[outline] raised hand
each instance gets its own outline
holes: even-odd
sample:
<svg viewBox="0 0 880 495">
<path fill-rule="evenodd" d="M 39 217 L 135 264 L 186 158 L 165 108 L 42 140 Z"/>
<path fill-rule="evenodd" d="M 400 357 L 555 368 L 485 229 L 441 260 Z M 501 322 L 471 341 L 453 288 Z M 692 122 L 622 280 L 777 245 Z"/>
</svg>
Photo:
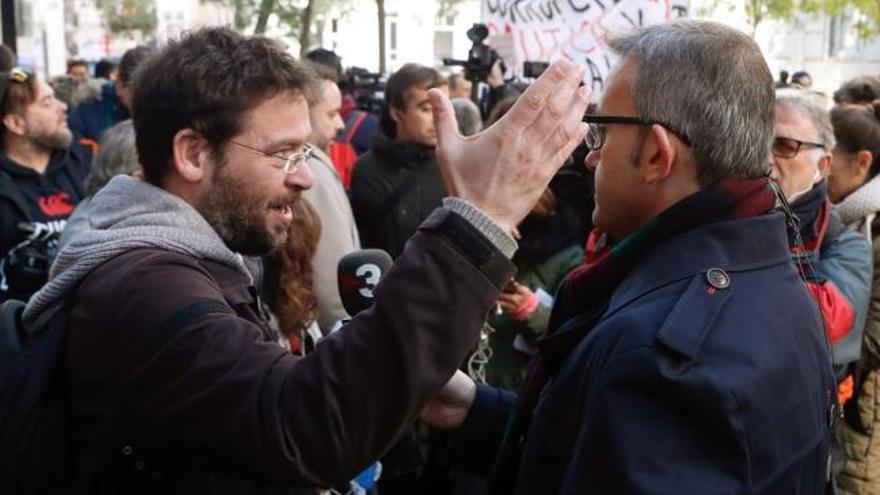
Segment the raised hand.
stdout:
<svg viewBox="0 0 880 495">
<path fill-rule="evenodd" d="M 555 173 L 587 133 L 587 126 L 581 121 L 589 102 L 590 90 L 584 86 L 579 87 L 583 71 L 564 59 L 551 65 L 524 93 L 506 115 L 492 126 L 478 134 L 468 137 L 461 136 L 458 131 L 451 102 L 437 89 L 428 91 L 438 137 L 437 156 L 440 169 L 450 193 L 470 202 L 481 209 L 507 232 L 511 232 L 530 211 Z"/>
</svg>

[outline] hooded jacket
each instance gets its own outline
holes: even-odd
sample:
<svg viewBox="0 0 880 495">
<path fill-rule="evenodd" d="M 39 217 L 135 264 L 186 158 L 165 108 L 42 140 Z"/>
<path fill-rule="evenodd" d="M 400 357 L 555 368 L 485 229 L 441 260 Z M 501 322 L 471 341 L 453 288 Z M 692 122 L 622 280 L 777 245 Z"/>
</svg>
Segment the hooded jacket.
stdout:
<svg viewBox="0 0 880 495">
<path fill-rule="evenodd" d="M 436 207 L 440 206 L 442 199 L 448 194 L 435 158 L 434 147 L 390 139 L 380 132 L 376 137 L 371 151 L 360 157 L 354 166 L 351 186 L 352 207 L 364 247 L 383 249 L 395 258 L 401 253 L 408 238 L 415 233 L 419 225 Z"/>
<path fill-rule="evenodd" d="M 83 148 L 75 145 L 67 149 L 53 152 L 45 172 L 41 174 L 12 160 L 4 154 L 0 154 L 0 301 L 12 298 L 26 301 L 37 289 L 45 283 L 48 272 L 48 257 L 55 248 L 58 238 L 74 208 L 84 196 L 82 184 L 89 172 L 90 157 Z"/>
<path fill-rule="evenodd" d="M 185 201 L 157 188 L 124 176 L 115 178 L 92 199 L 91 229 L 74 238 L 58 255 L 51 282 L 30 301 L 23 318 L 28 328 L 35 328 L 66 301 L 69 306 L 66 386 L 72 418 L 75 467 L 74 493 L 296 493 L 317 486 L 347 487 L 349 480 L 383 453 L 415 417 L 423 404 L 449 379 L 477 335 L 485 315 L 513 270 L 510 260 L 464 218 L 446 208 L 438 209 L 423 225 L 376 290 L 376 304 L 329 337 L 309 357 L 297 358 L 278 345 L 262 317 L 262 306 L 240 257 L 229 251 L 206 221 Z"/>
</svg>

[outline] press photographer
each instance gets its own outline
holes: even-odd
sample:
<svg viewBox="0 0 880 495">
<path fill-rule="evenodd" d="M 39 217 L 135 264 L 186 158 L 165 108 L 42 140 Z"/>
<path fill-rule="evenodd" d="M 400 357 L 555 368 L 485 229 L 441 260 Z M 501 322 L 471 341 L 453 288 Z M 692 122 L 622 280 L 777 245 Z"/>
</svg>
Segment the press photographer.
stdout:
<svg viewBox="0 0 880 495">
<path fill-rule="evenodd" d="M 475 23 L 466 33 L 472 45 L 469 51 L 467 60 L 444 58 L 443 63 L 447 66 L 460 66 L 464 68 L 464 78 L 472 83 L 471 90 L 471 98 L 480 108 L 483 119 L 487 118 L 496 104 L 506 98 L 520 94 L 520 92 L 505 82 L 503 75 L 508 69 L 497 51 L 487 45 L 485 41 L 489 35 L 488 28 L 485 24 Z M 485 86 L 490 89 L 486 92 L 482 91 Z"/>
</svg>

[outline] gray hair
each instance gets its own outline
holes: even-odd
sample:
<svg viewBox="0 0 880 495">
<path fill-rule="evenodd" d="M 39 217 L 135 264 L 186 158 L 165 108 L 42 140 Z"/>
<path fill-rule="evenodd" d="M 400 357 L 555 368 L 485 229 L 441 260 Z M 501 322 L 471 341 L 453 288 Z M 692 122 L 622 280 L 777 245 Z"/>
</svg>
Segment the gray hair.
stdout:
<svg viewBox="0 0 880 495">
<path fill-rule="evenodd" d="M 476 104 L 469 99 L 465 98 L 455 98 L 451 100 L 459 130 L 463 136 L 467 136 L 474 135 L 482 130 L 483 124 L 479 109 Z"/>
<path fill-rule="evenodd" d="M 453 73 L 448 77 L 448 81 L 449 89 L 452 90 L 457 89 L 464 79 L 463 73 L 457 72 L 458 73 Z"/>
<path fill-rule="evenodd" d="M 826 109 L 826 99 L 822 96 L 805 90 L 791 89 L 781 89 L 776 92 L 776 104 L 800 115 L 810 120 L 816 133 L 815 137 L 808 137 L 814 139 L 825 146 L 824 153 L 816 153 L 816 161 L 824 154 L 830 153 L 835 144 L 834 130 L 830 120 L 830 113 Z"/>
<path fill-rule="evenodd" d="M 86 185 L 87 194 L 92 195 L 100 189 L 113 177 L 117 175 L 129 175 L 140 170 L 135 143 L 135 134 L 132 122 L 129 118 L 119 123 L 103 132 L 99 150 L 93 161 L 91 174 L 88 179 Z"/>
<path fill-rule="evenodd" d="M 753 178 L 765 175 L 769 169 L 770 148 L 774 131 L 773 78 L 756 43 L 746 35 L 732 28 L 713 22 L 686 20 L 651 26 L 608 40 L 609 48 L 622 57 L 632 57 L 637 64 L 630 89 L 634 105 L 642 118 L 656 120 L 689 139 L 692 153 L 698 169 L 698 182 L 704 186 L 729 178 Z"/>
</svg>

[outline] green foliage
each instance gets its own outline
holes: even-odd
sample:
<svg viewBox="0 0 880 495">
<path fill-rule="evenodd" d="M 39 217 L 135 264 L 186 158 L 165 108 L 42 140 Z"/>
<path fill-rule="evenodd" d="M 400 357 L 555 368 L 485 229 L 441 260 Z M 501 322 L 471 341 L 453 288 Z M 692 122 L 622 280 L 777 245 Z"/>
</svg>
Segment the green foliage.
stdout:
<svg viewBox="0 0 880 495">
<path fill-rule="evenodd" d="M 824 14 L 833 16 L 852 11 L 856 14 L 856 21 L 852 28 L 863 39 L 873 37 L 880 33 L 880 0 L 712 0 L 707 7 L 696 10 L 698 14 L 717 9 L 721 3 L 732 12 L 740 1 L 743 5 L 754 34 L 758 26 L 765 20 L 777 20 L 787 22 L 794 22 L 798 13 L 817 15 Z"/>
<path fill-rule="evenodd" d="M 157 21 L 154 2 L 150 0 L 96 0 L 96 5 L 103 13 L 111 32 L 116 34 L 137 31 L 144 33 L 151 33 L 156 29 Z"/>
<path fill-rule="evenodd" d="M 437 15 L 437 19 L 440 21 L 450 16 L 454 16 L 456 13 L 456 7 L 460 4 L 466 0 L 440 0 Z"/>
</svg>

